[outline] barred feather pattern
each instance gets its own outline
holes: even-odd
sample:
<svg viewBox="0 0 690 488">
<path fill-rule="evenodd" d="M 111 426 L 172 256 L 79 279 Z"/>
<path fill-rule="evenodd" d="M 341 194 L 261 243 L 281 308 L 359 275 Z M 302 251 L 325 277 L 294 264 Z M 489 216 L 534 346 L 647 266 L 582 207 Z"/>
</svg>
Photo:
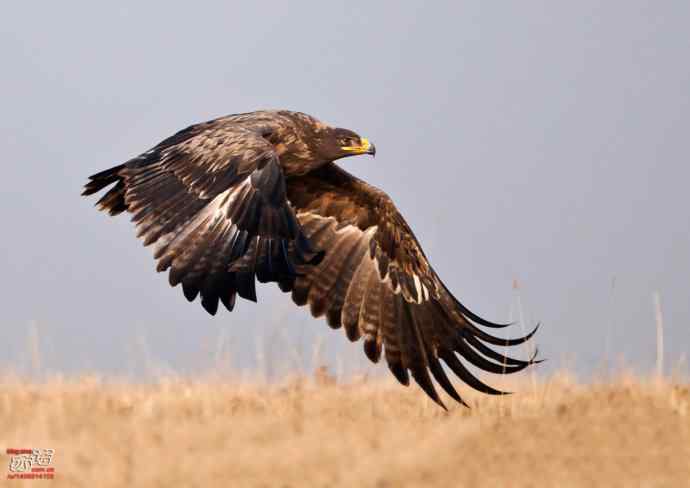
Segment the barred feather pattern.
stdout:
<svg viewBox="0 0 690 488">
<path fill-rule="evenodd" d="M 255 281 L 276 281 L 281 277 L 293 274 L 295 265 L 318 261 L 322 254 L 312 247 L 302 232 L 293 210 L 287 201 L 283 167 L 274 146 L 265 136 L 283 131 L 288 142 L 292 136 L 291 119 L 282 113 L 264 112 L 227 117 L 188 127 L 128 162 L 92 176 L 84 189 L 83 195 L 89 195 L 116 183 L 97 203 L 100 209 L 116 215 L 126 210 L 131 213 L 139 237 L 146 246 L 153 245 L 158 272 L 168 271 L 171 286 L 182 284 L 184 295 L 190 301 L 201 295 L 201 304 L 211 315 L 216 313 L 219 301 L 232 310 L 236 294 L 256 302 Z M 295 151 L 307 151 L 306 147 L 297 145 Z"/>
<path fill-rule="evenodd" d="M 288 278 L 279 283 L 282 290 L 291 291 L 294 302 L 299 305 L 308 305 L 314 317 L 326 316 L 329 326 L 343 329 L 352 342 L 362 338 L 364 351 L 370 360 L 377 362 L 383 354 L 392 374 L 404 385 L 408 385 L 410 377 L 438 404 L 446 408 L 435 387 L 434 380 L 452 399 L 465 404 L 452 383 L 440 361 L 469 386 L 488 394 L 504 394 L 483 382 L 466 367 L 465 362 L 488 372 L 503 374 L 515 373 L 539 361 L 534 357 L 523 360 L 504 355 L 486 345 L 517 345 L 531 338 L 536 330 L 521 339 L 502 339 L 486 332 L 478 326 L 503 327 L 473 315 L 449 293 L 429 264 L 412 232 L 386 195 L 332 164 L 311 174 L 288 180 L 288 195 L 307 238 L 315 245 L 327 252 L 320 265 L 300 267 L 298 276 Z"/>
</svg>

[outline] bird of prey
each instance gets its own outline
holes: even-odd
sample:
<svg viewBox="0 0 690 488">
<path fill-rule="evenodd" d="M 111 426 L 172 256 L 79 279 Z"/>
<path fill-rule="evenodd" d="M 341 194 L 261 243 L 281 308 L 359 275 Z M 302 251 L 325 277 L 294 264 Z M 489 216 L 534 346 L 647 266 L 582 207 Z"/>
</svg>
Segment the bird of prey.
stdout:
<svg viewBox="0 0 690 488">
<path fill-rule="evenodd" d="M 344 157 L 376 153 L 374 144 L 350 130 L 332 127 L 307 114 L 283 110 L 234 114 L 190 126 L 129 161 L 91 176 L 82 193 L 87 196 L 109 187 L 96 206 L 113 216 L 128 211 L 145 246 L 153 245 L 158 272 L 168 271 L 171 286 L 181 284 L 184 295 L 191 302 L 198 297 L 208 313 L 215 314 L 220 301 L 231 312 L 238 296 L 256 302 L 255 282 L 274 282 L 299 305 L 309 305 L 313 317 L 325 316 L 330 327 L 343 329 L 351 342 L 362 338 L 365 355 L 375 363 L 383 354 L 390 370 L 402 385 L 409 385 L 409 373 L 428 396 L 445 409 L 431 377 L 456 401 L 465 404 L 449 379 L 440 360 L 464 382 L 475 389 L 490 394 L 504 393 L 481 382 L 463 362 L 496 374 L 515 373 L 536 362 L 535 357 L 524 360 L 509 357 L 488 346 L 515 346 L 529 339 L 537 330 L 517 339 L 503 339 L 490 334 L 481 327 L 496 328 L 510 325 L 493 323 L 473 313 L 452 295 L 431 267 L 417 239 L 387 194 L 347 172 L 334 162 Z"/>
</svg>

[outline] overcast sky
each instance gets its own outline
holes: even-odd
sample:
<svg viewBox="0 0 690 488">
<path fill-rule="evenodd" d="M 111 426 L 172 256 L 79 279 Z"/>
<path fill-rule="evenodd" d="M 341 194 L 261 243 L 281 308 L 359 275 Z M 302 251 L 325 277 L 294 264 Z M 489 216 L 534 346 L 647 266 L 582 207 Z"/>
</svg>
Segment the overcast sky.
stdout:
<svg viewBox="0 0 690 488">
<path fill-rule="evenodd" d="M 257 367 L 257 350 L 264 352 L 273 371 L 287 360 L 311 365 L 312 345 L 322 343 L 321 355 L 334 367 L 352 368 L 365 363 L 360 347 L 295 305 L 272 284 L 259 287 L 259 306 L 243 300 L 232 314 L 207 315 L 198 303 L 190 304 L 156 272 L 150 251 L 138 242 L 128 217 L 108 218 L 78 194 L 88 175 L 126 161 L 186 125 L 222 115 L 265 108 L 302 110 L 334 125 L 352 129 L 376 142 L 377 158 L 348 158 L 345 168 L 389 193 L 416 233 L 438 274 L 465 305 L 492 321 L 518 317 L 512 282 L 517 278 L 526 322 L 543 324 L 536 341 L 552 369 L 566 361 L 585 374 L 596 370 L 607 357 L 649 372 L 656 356 L 653 292 L 660 292 L 666 335 L 666 359 L 671 365 L 690 352 L 690 34 L 690 1 L 467 2 L 350 2 L 146 2 L 14 2 L 5 6 L 0 21 L 0 147 L 2 151 L 0 367 L 25 368 L 29 363 L 27 336 L 37 335 L 43 369 L 73 373 L 89 370 L 120 374 L 145 371 L 147 361 L 185 373 L 213 366 L 219 348 L 231 356 L 233 366 L 250 370 Z"/>
</svg>

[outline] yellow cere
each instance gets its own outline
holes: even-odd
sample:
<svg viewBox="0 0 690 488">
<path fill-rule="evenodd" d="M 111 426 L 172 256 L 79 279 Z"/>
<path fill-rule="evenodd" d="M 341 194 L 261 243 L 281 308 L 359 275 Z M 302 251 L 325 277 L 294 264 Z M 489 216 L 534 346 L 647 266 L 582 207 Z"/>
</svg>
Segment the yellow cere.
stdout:
<svg viewBox="0 0 690 488">
<path fill-rule="evenodd" d="M 361 145 L 359 146 L 346 146 L 342 147 L 343 150 L 350 151 L 358 153 L 366 153 L 369 149 L 371 144 L 370 143 L 367 138 L 361 138 Z"/>
</svg>

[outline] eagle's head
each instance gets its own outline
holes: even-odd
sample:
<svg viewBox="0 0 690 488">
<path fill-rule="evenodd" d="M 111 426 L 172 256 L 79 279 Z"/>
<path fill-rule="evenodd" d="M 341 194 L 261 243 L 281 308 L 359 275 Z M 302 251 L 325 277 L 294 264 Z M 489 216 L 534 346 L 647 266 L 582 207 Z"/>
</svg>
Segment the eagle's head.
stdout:
<svg viewBox="0 0 690 488">
<path fill-rule="evenodd" d="M 321 148 L 327 158 L 331 160 L 335 160 L 350 156 L 356 155 L 367 154 L 375 156 L 376 152 L 375 146 L 366 138 L 360 136 L 351 130 L 340 128 L 331 128 L 320 141 L 322 146 Z"/>
<path fill-rule="evenodd" d="M 367 139 L 348 129 L 330 126 L 309 115 L 299 112 L 282 111 L 278 113 L 291 122 L 273 132 L 274 144 L 283 149 L 279 151 L 281 163 L 286 174 L 304 174 L 329 162 L 351 156 L 364 154 L 375 155 L 376 151 L 375 146 Z"/>
</svg>

